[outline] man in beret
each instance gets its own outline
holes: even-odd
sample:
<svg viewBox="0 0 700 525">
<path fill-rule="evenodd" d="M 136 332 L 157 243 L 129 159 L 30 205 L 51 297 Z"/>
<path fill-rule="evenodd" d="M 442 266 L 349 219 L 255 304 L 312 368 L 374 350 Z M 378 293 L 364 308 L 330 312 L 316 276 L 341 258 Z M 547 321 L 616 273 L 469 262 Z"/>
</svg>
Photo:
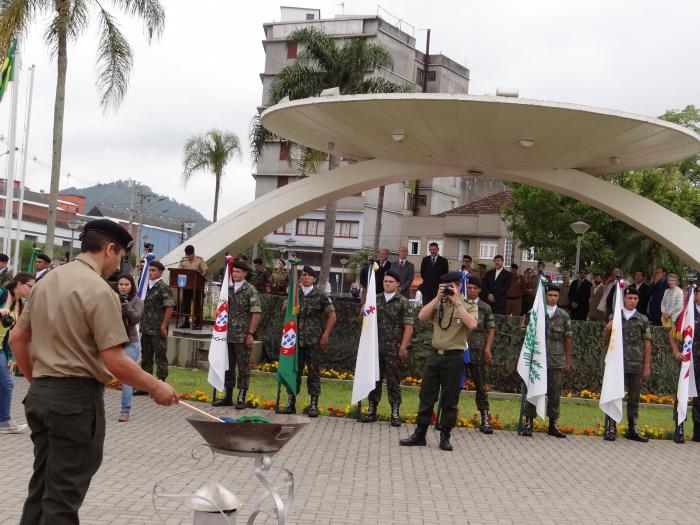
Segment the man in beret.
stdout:
<svg viewBox="0 0 700 525">
<path fill-rule="evenodd" d="M 195 330 L 201 328 L 202 322 L 202 311 L 204 296 L 204 287 L 202 286 L 197 291 L 196 295 L 193 296 L 193 290 L 189 289 L 183 289 L 181 302 L 180 313 L 187 315 L 180 324 L 180 328 L 190 328 L 190 323 L 188 317 L 192 315 Z M 177 268 L 193 270 L 199 273 L 205 280 L 208 272 L 208 266 L 202 257 L 196 255 L 194 245 L 187 245 L 184 250 L 185 256 L 181 258 Z M 194 298 L 194 311 L 191 315 L 193 300 Z"/>
<path fill-rule="evenodd" d="M 624 437 L 627 439 L 639 442 L 647 442 L 649 439 L 639 434 L 638 427 L 639 402 L 640 398 L 642 381 L 648 381 L 650 377 L 651 345 L 650 321 L 647 317 L 636 310 L 639 299 L 639 293 L 635 287 L 629 287 L 624 290 L 622 316 L 624 375 L 625 388 L 627 392 L 627 405 L 628 429 Z M 615 420 L 608 418 L 608 427 L 603 439 L 614 442 L 617 432 Z M 606 346 L 611 337 L 613 312 L 605 329 Z M 615 286 L 620 281 L 615 281 Z"/>
<path fill-rule="evenodd" d="M 232 277 L 228 293 L 228 329 L 227 338 L 229 367 L 225 374 L 225 391 L 223 399 L 213 402 L 213 406 L 233 406 L 233 390 L 236 385 L 236 371 L 237 369 L 238 396 L 235 407 L 238 411 L 245 408 L 246 397 L 249 386 L 251 352 L 261 313 L 260 303 L 257 291 L 246 279 L 251 270 L 245 262 L 239 260 L 233 262 Z"/>
<path fill-rule="evenodd" d="M 158 405 L 176 404 L 178 397 L 173 388 L 145 373 L 122 350 L 129 339 L 124 325 L 118 296 L 105 280 L 119 269 L 122 258 L 132 245 L 132 238 L 126 230 L 112 221 L 101 219 L 86 224 L 81 235 L 81 253 L 74 260 L 51 271 L 33 288 L 31 297 L 10 335 L 10 344 L 22 373 L 30 384 L 24 403 L 34 449 L 34 469 L 20 523 L 25 525 L 45 523 L 78 523 L 80 507 L 93 477 L 102 462 L 106 427 L 104 408 L 104 385 L 115 376 L 122 382 L 147 391 Z"/>
<path fill-rule="evenodd" d="M 366 414 L 361 422 L 373 422 L 377 420 L 377 407 L 381 398 L 382 380 L 386 378 L 389 401 L 391 408 L 391 425 L 398 428 L 401 424 L 399 409 L 401 403 L 400 370 L 401 362 L 405 360 L 413 331 L 414 320 L 413 311 L 407 298 L 399 293 L 400 275 L 391 269 L 386 271 L 383 278 L 383 292 L 376 296 L 379 351 L 380 378 L 368 396 L 369 406 Z"/>
<path fill-rule="evenodd" d="M 545 318 L 547 369 L 547 405 L 546 410 L 549 421 L 548 435 L 560 438 L 566 438 L 566 434 L 560 430 L 557 423 L 560 413 L 560 400 L 564 373 L 569 374 L 571 369 L 572 329 L 570 316 L 564 309 L 558 306 L 559 296 L 559 288 L 554 285 L 548 285 L 546 289 L 546 314 Z M 527 437 L 533 437 L 533 423 L 536 416 L 536 408 L 534 404 L 526 401 L 525 410 L 525 423 L 521 435 Z M 527 326 L 527 320 L 523 319 L 523 328 Z"/>
<path fill-rule="evenodd" d="M 306 365 L 308 367 L 307 388 L 311 399 L 308 413 L 308 417 L 318 417 L 318 400 L 320 393 L 320 353 L 326 350 L 328 346 L 330 333 L 336 321 L 335 309 L 330 299 L 326 293 L 315 285 L 317 277 L 316 271 L 309 266 L 304 266 L 300 276 L 300 284 L 298 326 L 298 357 L 297 392 L 292 392 L 287 389 L 288 397 L 287 405 L 280 411 L 284 414 L 296 414 L 296 396 L 300 392 L 302 371 Z"/>
<path fill-rule="evenodd" d="M 267 288 L 270 281 L 270 272 L 263 264 L 263 260 L 257 256 L 253 261 L 254 268 L 253 269 L 253 274 L 251 278 L 251 282 L 258 293 L 267 293 Z"/>
<path fill-rule="evenodd" d="M 36 257 L 35 266 L 35 281 L 39 282 L 38 281 L 43 278 L 50 269 L 51 262 L 51 258 L 47 255 L 43 253 L 39 253 Z"/>
<path fill-rule="evenodd" d="M 289 282 L 289 273 L 286 268 L 286 264 L 284 260 L 280 259 L 276 261 L 275 267 L 271 275 L 270 274 L 271 290 L 272 294 L 286 296 L 287 294 L 287 289 Z"/>
<path fill-rule="evenodd" d="M 461 272 L 451 272 L 443 275 L 435 297 L 421 309 L 418 315 L 419 320 L 433 320 L 432 352 L 425 361 L 420 392 L 420 403 L 416 420 L 417 425 L 413 435 L 400 441 L 401 446 L 425 446 L 427 428 L 431 422 L 434 405 L 442 389 L 442 410 L 439 424 L 441 428 L 439 449 L 447 451 L 453 450 L 450 440 L 451 429 L 456 425 L 457 411 L 464 370 L 464 349 L 469 333 L 477 327 L 478 311 L 477 305 L 463 302 L 459 293 L 459 283 L 462 277 Z"/>
<path fill-rule="evenodd" d="M 492 347 L 495 335 L 495 322 L 491 308 L 486 302 L 479 299 L 483 281 L 477 276 L 470 274 L 467 285 L 467 303 L 476 304 L 478 309 L 478 320 L 477 327 L 469 333 L 468 341 L 469 357 L 469 362 L 466 366 L 470 376 L 475 385 L 475 397 L 476 405 L 481 417 L 480 431 L 486 434 L 493 434 L 493 429 L 490 424 L 489 403 L 486 388 L 487 377 L 486 366 L 492 363 Z"/>
<path fill-rule="evenodd" d="M 172 315 L 175 303 L 171 288 L 161 279 L 165 267 L 159 260 L 153 260 L 148 267 L 148 288 L 144 302 L 143 314 L 140 326 L 141 333 L 142 357 L 141 368 L 149 374 L 153 374 L 154 356 L 156 365 L 156 374 L 159 380 L 165 381 L 168 375 L 168 363 L 166 355 L 166 345 L 168 334 L 168 328 Z M 144 395 L 145 393 L 139 390 L 134 392 L 134 395 Z"/>
</svg>

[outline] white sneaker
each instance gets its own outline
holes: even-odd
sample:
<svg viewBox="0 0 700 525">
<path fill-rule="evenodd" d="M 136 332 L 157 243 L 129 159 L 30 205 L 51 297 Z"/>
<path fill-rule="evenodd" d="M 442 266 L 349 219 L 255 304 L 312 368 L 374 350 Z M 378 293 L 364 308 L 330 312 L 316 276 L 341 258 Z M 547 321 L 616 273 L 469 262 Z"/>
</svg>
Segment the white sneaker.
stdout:
<svg viewBox="0 0 700 525">
<path fill-rule="evenodd" d="M 27 428 L 28 424 L 18 424 L 12 421 L 13 420 L 9 420 L 4 422 L 0 422 L 0 434 L 10 434 L 21 433 Z"/>
</svg>

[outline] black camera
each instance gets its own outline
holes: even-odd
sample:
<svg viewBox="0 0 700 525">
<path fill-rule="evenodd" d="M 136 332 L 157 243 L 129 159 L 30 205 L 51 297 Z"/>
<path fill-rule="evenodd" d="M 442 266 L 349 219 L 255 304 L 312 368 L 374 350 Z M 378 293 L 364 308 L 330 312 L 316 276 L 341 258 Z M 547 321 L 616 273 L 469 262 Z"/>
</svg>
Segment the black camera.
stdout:
<svg viewBox="0 0 700 525">
<path fill-rule="evenodd" d="M 6 314 L 1 316 L 0 317 L 0 324 L 5 328 L 9 328 L 13 326 L 14 320 L 13 316 L 10 314 Z"/>
<path fill-rule="evenodd" d="M 120 302 L 125 303 L 129 301 L 128 295 L 124 294 L 119 294 Z"/>
<path fill-rule="evenodd" d="M 443 295 L 448 296 L 453 295 L 455 292 L 455 290 L 453 286 L 451 285 L 445 285 L 443 288 Z"/>
</svg>

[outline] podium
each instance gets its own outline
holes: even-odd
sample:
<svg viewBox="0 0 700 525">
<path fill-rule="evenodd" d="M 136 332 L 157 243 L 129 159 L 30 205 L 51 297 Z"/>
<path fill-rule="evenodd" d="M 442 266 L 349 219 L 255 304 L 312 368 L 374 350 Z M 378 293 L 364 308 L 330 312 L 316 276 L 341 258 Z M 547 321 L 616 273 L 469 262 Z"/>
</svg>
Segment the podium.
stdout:
<svg viewBox="0 0 700 525">
<path fill-rule="evenodd" d="M 190 269 L 172 268 L 169 271 L 169 287 L 177 289 L 177 308 L 173 315 L 177 326 L 179 326 L 181 320 L 187 322 L 189 328 L 201 327 L 203 319 L 204 288 L 206 280 L 198 271 Z"/>
</svg>

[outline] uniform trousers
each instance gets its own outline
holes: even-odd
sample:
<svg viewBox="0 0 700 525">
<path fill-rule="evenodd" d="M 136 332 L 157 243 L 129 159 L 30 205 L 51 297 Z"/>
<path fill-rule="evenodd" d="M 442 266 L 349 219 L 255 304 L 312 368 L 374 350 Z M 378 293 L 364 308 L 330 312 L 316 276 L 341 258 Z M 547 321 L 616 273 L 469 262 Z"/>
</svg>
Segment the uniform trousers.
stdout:
<svg viewBox="0 0 700 525">
<path fill-rule="evenodd" d="M 250 370 L 250 350 L 246 347 L 245 342 L 232 342 L 227 343 L 228 351 L 229 368 L 225 373 L 225 387 L 232 389 L 236 387 L 236 370 L 238 379 L 237 384 L 239 390 L 246 390 L 249 388 Z"/>
<path fill-rule="evenodd" d="M 520 316 L 521 314 L 523 303 L 522 298 L 518 298 L 510 299 L 512 298 L 507 298 L 506 306 L 506 310 L 505 315 Z"/>
<path fill-rule="evenodd" d="M 554 419 L 558 419 L 560 415 L 560 404 L 561 392 L 563 381 L 563 369 L 559 368 L 547 368 L 547 398 L 546 413 L 547 417 Z M 526 402 L 525 411 L 525 416 L 533 418 L 536 417 L 536 406 L 530 402 Z"/>
<path fill-rule="evenodd" d="M 141 348 L 142 352 L 141 357 L 141 365 L 142 369 L 150 374 L 153 374 L 154 356 L 156 367 L 156 376 L 161 380 L 165 381 L 168 375 L 168 362 L 166 354 L 166 341 L 161 338 L 159 334 L 144 334 L 141 335 Z"/>
<path fill-rule="evenodd" d="M 477 410 L 481 411 L 490 409 L 486 388 L 487 364 L 471 362 L 466 365 L 468 373 L 475 385 L 475 398 Z"/>
<path fill-rule="evenodd" d="M 641 392 L 642 376 L 641 372 L 634 372 L 632 373 L 624 372 L 624 381 L 627 392 L 627 411 L 628 419 L 638 419 L 640 398 Z"/>
<path fill-rule="evenodd" d="M 288 395 L 295 395 L 299 393 L 301 389 L 301 379 L 305 364 L 308 368 L 307 383 L 308 392 L 310 396 L 317 397 L 320 395 L 320 373 L 319 358 L 321 350 L 320 345 L 312 345 L 308 346 L 301 346 L 297 348 L 298 356 L 297 385 L 297 392 L 295 393 L 287 389 Z"/>
<path fill-rule="evenodd" d="M 35 378 L 24 401 L 27 421 L 31 430 L 31 438 L 34 445 L 34 464 L 20 525 L 62 525 L 79 523 L 78 512 L 89 487 L 92 477 L 98 470 L 102 462 L 105 433 L 104 386 L 95 379 L 66 377 L 62 378 Z"/>
<path fill-rule="evenodd" d="M 439 422 L 443 429 L 448 430 L 452 429 L 456 423 L 459 398 L 464 370 L 464 353 L 462 349 L 439 354 L 436 352 L 429 354 L 424 367 L 419 397 L 420 402 L 416 422 L 420 425 L 430 425 L 432 418 L 433 409 L 442 389 L 441 412 L 441 418 Z"/>
<path fill-rule="evenodd" d="M 389 402 L 392 405 L 400 405 L 401 401 L 400 374 L 400 370 L 401 362 L 396 352 L 379 352 L 380 378 L 376 383 L 375 389 L 370 392 L 368 396 L 368 400 L 376 404 L 381 400 L 382 392 L 382 381 L 386 379 Z"/>
</svg>

